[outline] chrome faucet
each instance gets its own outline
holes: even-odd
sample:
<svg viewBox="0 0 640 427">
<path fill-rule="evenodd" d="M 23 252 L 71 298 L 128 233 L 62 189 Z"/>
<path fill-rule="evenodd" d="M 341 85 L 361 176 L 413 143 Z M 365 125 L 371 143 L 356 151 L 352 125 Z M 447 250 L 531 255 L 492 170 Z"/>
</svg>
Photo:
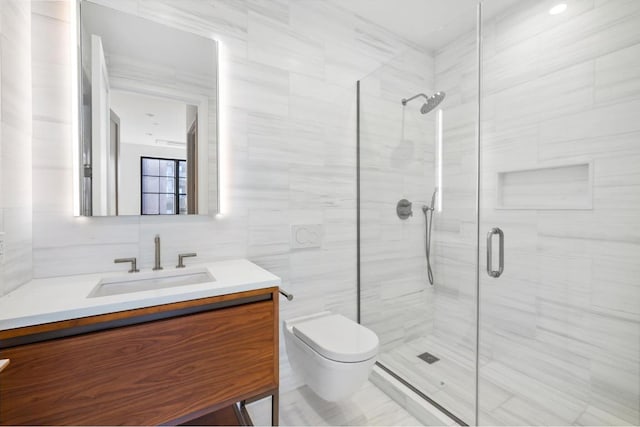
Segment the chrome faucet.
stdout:
<svg viewBox="0 0 640 427">
<path fill-rule="evenodd" d="M 154 264 L 153 271 L 162 270 L 161 261 L 160 240 L 160 236 L 156 235 L 154 239 L 155 249 L 155 260 Z"/>
<path fill-rule="evenodd" d="M 140 271 L 137 268 L 137 261 L 135 257 L 133 258 L 122 258 L 114 259 L 114 263 L 131 263 L 131 267 L 128 272 L 131 273 L 135 273 Z"/>
<path fill-rule="evenodd" d="M 197 256 L 198 255 L 194 252 L 192 253 L 187 253 L 179 254 L 178 257 L 178 265 L 176 265 L 176 268 L 185 268 L 184 262 L 184 258 Z"/>
</svg>

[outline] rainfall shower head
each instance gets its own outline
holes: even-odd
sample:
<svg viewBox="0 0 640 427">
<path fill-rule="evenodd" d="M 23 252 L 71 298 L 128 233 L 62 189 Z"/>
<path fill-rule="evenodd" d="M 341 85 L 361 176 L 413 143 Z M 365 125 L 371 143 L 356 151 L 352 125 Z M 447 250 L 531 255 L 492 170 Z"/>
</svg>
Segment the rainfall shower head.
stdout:
<svg viewBox="0 0 640 427">
<path fill-rule="evenodd" d="M 436 92 L 435 94 L 428 98 L 426 103 L 422 106 L 420 110 L 422 114 L 426 114 L 428 113 L 438 106 L 444 99 L 446 95 L 444 92 Z"/>
<path fill-rule="evenodd" d="M 422 106 L 420 110 L 421 114 L 427 114 L 439 105 L 444 99 L 446 95 L 445 92 L 440 91 L 431 96 L 428 96 L 422 93 L 416 95 L 407 99 L 406 98 L 401 100 L 402 104 L 405 105 L 409 102 L 419 97 L 423 97 L 427 100 Z"/>
</svg>

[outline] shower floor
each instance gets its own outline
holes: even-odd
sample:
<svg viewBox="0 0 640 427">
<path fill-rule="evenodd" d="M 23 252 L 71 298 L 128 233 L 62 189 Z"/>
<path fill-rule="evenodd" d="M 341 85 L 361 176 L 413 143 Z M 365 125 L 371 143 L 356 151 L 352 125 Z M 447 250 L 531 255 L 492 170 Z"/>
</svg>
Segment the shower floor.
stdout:
<svg viewBox="0 0 640 427">
<path fill-rule="evenodd" d="M 481 362 L 479 425 L 633 425 L 633 423 L 620 418 L 585 401 L 570 395 L 542 381 L 497 361 L 487 360 Z M 474 424 L 474 350 L 466 346 L 447 343 L 447 340 L 435 335 L 429 335 L 397 346 L 380 354 L 379 361 L 388 368 L 468 424 Z M 427 351 L 441 360 L 431 364 L 427 363 L 417 356 Z"/>
</svg>

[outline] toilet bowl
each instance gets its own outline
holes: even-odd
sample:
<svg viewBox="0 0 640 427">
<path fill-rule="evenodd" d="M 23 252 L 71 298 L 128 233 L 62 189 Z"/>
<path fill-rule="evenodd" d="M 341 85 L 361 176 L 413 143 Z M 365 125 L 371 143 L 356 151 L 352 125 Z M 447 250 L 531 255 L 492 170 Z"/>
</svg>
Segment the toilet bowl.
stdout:
<svg viewBox="0 0 640 427">
<path fill-rule="evenodd" d="M 284 321 L 284 332 L 286 351 L 292 368 L 314 392 L 326 401 L 338 401 L 350 396 L 365 383 L 376 360 L 379 343 L 377 335 L 365 327 L 341 315 L 332 313 L 328 311 Z"/>
</svg>

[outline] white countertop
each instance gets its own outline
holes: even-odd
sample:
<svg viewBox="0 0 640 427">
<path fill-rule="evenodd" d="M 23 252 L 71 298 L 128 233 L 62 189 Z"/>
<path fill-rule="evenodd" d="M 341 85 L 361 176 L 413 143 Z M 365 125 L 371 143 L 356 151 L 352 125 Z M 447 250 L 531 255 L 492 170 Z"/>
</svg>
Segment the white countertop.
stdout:
<svg viewBox="0 0 640 427">
<path fill-rule="evenodd" d="M 209 297 L 277 286 L 281 284 L 280 278 L 245 259 L 233 260 L 191 265 L 185 270 L 206 268 L 216 280 L 211 282 L 115 295 L 87 298 L 100 280 L 121 277 L 135 277 L 135 273 L 102 273 L 38 279 L 34 279 L 10 293 L 0 298 L 0 330 L 10 329 L 127 310 Z M 158 274 L 172 270 L 167 268 Z"/>
</svg>

